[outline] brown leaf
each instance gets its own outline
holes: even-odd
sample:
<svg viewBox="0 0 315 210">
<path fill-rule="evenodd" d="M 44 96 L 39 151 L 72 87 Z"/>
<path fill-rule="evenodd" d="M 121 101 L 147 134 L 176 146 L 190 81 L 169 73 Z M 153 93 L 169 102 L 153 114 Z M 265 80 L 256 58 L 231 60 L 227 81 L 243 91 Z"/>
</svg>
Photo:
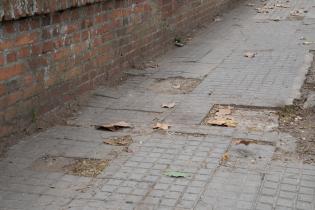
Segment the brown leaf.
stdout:
<svg viewBox="0 0 315 210">
<path fill-rule="evenodd" d="M 101 130 L 116 131 L 120 129 L 126 128 L 130 128 L 132 127 L 129 123 L 122 121 L 119 122 L 110 124 L 99 125 L 95 126 L 97 128 L 95 129 Z"/>
<path fill-rule="evenodd" d="M 236 139 L 233 143 L 236 145 L 243 144 L 247 146 L 247 145 L 252 144 L 257 144 L 257 141 L 253 140 L 239 139 L 237 141 Z"/>
<path fill-rule="evenodd" d="M 230 107 L 226 107 L 228 108 L 219 108 L 218 110 L 215 114 L 216 116 L 220 116 L 229 115 L 232 113 L 232 108 Z"/>
<path fill-rule="evenodd" d="M 207 124 L 215 126 L 230 127 L 236 127 L 238 123 L 232 119 L 226 118 L 218 118 L 214 119 L 211 119 L 207 121 Z"/>
<path fill-rule="evenodd" d="M 222 21 L 222 18 L 219 16 L 218 16 L 214 18 L 214 22 L 218 22 Z"/>
<path fill-rule="evenodd" d="M 172 86 L 174 87 L 172 88 L 179 89 L 180 89 L 181 85 L 180 84 L 176 84 Z"/>
<path fill-rule="evenodd" d="M 222 161 L 226 161 L 229 160 L 230 157 L 228 153 L 227 152 L 225 153 L 224 154 L 221 158 Z"/>
<path fill-rule="evenodd" d="M 163 123 L 158 123 L 152 128 L 155 129 L 168 130 L 171 126 L 167 124 Z"/>
<path fill-rule="evenodd" d="M 274 6 L 281 8 L 290 8 L 290 6 L 282 4 L 277 4 Z"/>
<path fill-rule="evenodd" d="M 244 57 L 253 58 L 256 56 L 256 53 L 252 52 L 246 52 L 244 55 Z"/>
<path fill-rule="evenodd" d="M 133 141 L 131 136 L 130 135 L 126 135 L 128 136 L 116 137 L 109 139 L 105 140 L 104 143 L 107 144 L 117 146 L 123 146 L 130 145 Z"/>
<path fill-rule="evenodd" d="M 165 103 L 160 106 L 163 108 L 174 108 L 176 104 L 174 102 L 172 103 L 167 103 L 169 104 Z"/>
</svg>

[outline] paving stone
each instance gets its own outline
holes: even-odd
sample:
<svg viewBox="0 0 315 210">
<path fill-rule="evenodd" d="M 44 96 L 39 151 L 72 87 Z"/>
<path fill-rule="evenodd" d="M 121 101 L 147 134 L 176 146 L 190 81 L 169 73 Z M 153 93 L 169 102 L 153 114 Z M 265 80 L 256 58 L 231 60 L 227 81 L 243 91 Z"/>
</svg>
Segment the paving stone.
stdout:
<svg viewBox="0 0 315 210">
<path fill-rule="evenodd" d="M 261 131 L 246 131 L 234 128 L 207 126 L 202 123 L 214 104 L 229 104 L 272 108 L 292 104 L 294 99 L 299 97 L 305 74 L 311 62 L 311 56 L 308 51 L 313 47 L 302 46 L 299 37 L 306 36 L 315 38 L 313 24 L 315 15 L 314 0 L 293 0 L 288 3 L 292 8 L 280 8 L 276 7 L 267 14 L 258 14 L 254 9 L 241 2 L 233 9 L 224 14 L 221 21 L 215 22 L 196 34 L 192 41 L 183 47 L 171 51 L 159 59 L 159 67 L 153 72 L 146 69 L 142 72 L 128 71 L 133 76 L 115 88 L 103 87 L 96 89 L 77 115 L 69 121 L 67 126 L 58 126 L 25 138 L 9 149 L 8 156 L 0 160 L 0 209 L 66 209 L 70 206 L 74 209 L 164 209 L 186 210 L 191 209 L 213 209 L 217 210 L 254 209 L 266 210 L 271 209 L 315 209 L 315 166 L 295 161 L 282 162 L 273 159 L 274 145 L 281 141 L 291 142 L 292 137 L 271 129 L 269 123 L 265 122 Z M 73 157 L 111 160 L 109 164 L 101 174 L 93 178 L 68 175 L 61 171 L 38 171 L 33 168 L 34 161 L 47 156 Z M 186 94 L 180 91 L 162 91 L 167 87 L 158 87 L 159 81 L 176 78 L 184 81 L 189 79 L 197 82 Z M 133 128 L 110 132 L 95 130 L 94 125 L 114 122 L 125 121 L 132 124 Z M 117 137 L 130 134 L 134 141 L 127 151 L 122 147 L 103 144 L 104 139 Z M 256 144 L 248 145 L 236 145 L 231 141 L 235 138 L 254 139 L 272 143 L 268 145 Z M 309 11 L 303 20 L 290 20 L 290 11 L 295 8 L 303 8 Z M 157 122 L 166 122 L 172 126 L 168 131 L 153 131 L 152 126 Z M 188 173 L 187 177 L 177 178 L 165 176 L 165 171 L 175 171 Z M 163 109 L 160 104 L 175 102 L 176 106 L 171 109 Z M 248 50 L 258 53 L 253 59 L 243 57 Z M 278 0 L 267 0 L 268 5 L 278 4 Z M 254 0 L 255 7 L 262 5 L 259 0 Z M 280 22 L 269 21 L 280 16 Z M 224 154 L 229 155 L 224 162 Z M 162 90 L 154 90 L 153 86 Z"/>
</svg>

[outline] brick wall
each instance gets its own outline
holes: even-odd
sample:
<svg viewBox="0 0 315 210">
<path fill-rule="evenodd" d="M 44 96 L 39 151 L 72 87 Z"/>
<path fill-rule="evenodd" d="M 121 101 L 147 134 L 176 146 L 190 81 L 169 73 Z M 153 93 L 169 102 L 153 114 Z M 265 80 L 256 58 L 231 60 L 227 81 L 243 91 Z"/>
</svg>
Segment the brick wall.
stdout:
<svg viewBox="0 0 315 210">
<path fill-rule="evenodd" d="M 199 24 L 210 20 L 221 7 L 232 0 L 1 0 L 0 5 L 0 137 L 22 130 L 25 126 L 31 122 L 35 114 L 40 115 L 49 111 L 100 84 L 107 84 L 120 78 L 122 70 L 143 57 L 153 57 L 159 55 L 169 48 L 175 36 L 189 31 Z"/>
</svg>

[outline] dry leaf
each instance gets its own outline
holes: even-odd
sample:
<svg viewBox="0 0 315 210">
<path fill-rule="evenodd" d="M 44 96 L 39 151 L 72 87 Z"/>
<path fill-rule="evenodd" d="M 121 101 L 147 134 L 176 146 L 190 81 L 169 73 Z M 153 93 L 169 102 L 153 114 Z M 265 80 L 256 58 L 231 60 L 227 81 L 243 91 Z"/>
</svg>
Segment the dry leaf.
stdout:
<svg viewBox="0 0 315 210">
<path fill-rule="evenodd" d="M 152 128 L 155 129 L 167 130 L 170 128 L 168 127 L 172 127 L 170 125 L 163 123 L 158 123 Z"/>
<path fill-rule="evenodd" d="M 277 4 L 274 6 L 281 8 L 290 8 L 290 6 L 282 4 Z"/>
<path fill-rule="evenodd" d="M 217 118 L 215 119 L 211 119 L 207 121 L 207 124 L 215 126 L 231 127 L 235 127 L 237 126 L 237 122 L 232 119 L 226 118 Z"/>
<path fill-rule="evenodd" d="M 131 128 L 131 125 L 130 124 L 123 121 L 120 121 L 120 122 L 109 124 L 100 125 L 94 126 L 97 128 L 95 129 L 101 130 L 116 131 L 123 128 Z"/>
<path fill-rule="evenodd" d="M 176 104 L 174 102 L 172 103 L 166 104 L 166 103 L 161 105 L 162 108 L 174 108 Z"/>
<path fill-rule="evenodd" d="M 178 89 L 182 86 L 180 84 L 176 84 L 172 86 L 174 87 L 172 88 Z"/>
<path fill-rule="evenodd" d="M 222 161 L 226 161 L 229 160 L 230 157 L 228 153 L 227 152 L 225 153 L 224 154 L 221 158 Z"/>
<path fill-rule="evenodd" d="M 253 58 L 256 56 L 256 53 L 252 52 L 246 52 L 244 55 L 244 57 Z"/>
<path fill-rule="evenodd" d="M 306 41 L 302 43 L 304 44 L 302 45 L 306 45 L 315 44 L 315 42 L 311 41 Z"/>
<path fill-rule="evenodd" d="M 133 141 L 131 136 L 130 135 L 126 135 L 128 136 L 117 137 L 105 140 L 104 143 L 107 144 L 117 146 L 123 146 L 130 145 Z"/>
<path fill-rule="evenodd" d="M 215 23 L 216 22 L 218 22 L 222 21 L 222 18 L 218 16 L 214 18 Z"/>
<path fill-rule="evenodd" d="M 247 145 L 252 144 L 257 144 L 257 141 L 253 140 L 239 139 L 237 141 L 236 139 L 233 143 L 236 145 L 243 144 L 247 146 Z"/>
<path fill-rule="evenodd" d="M 215 114 L 216 116 L 220 116 L 229 115 L 233 112 L 232 111 L 231 107 L 226 107 L 228 108 L 219 108 L 219 109 Z"/>
</svg>

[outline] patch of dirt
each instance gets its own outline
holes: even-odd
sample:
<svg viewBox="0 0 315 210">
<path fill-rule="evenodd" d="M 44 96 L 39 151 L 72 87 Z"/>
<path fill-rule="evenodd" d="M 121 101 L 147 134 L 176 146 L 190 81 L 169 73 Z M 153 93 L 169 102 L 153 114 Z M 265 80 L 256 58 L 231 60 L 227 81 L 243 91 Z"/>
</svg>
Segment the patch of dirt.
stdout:
<svg viewBox="0 0 315 210">
<path fill-rule="evenodd" d="M 132 142 L 133 144 L 133 140 L 131 136 L 129 135 L 125 135 L 127 136 L 115 137 L 114 137 L 104 140 L 104 143 L 107 144 L 117 146 L 129 146 Z"/>
<path fill-rule="evenodd" d="M 9 148 L 14 145 L 18 143 L 20 138 L 21 139 L 24 137 L 32 135 L 32 134 L 44 131 L 49 128 L 58 125 L 66 125 L 69 118 L 73 117 L 75 113 L 79 110 L 80 104 L 88 98 L 84 95 L 77 99 L 65 104 L 64 106 L 56 108 L 49 112 L 42 115 L 38 115 L 34 112 L 32 122 L 24 122 L 25 125 L 16 125 L 23 129 L 11 135 L 6 137 L 0 138 L 0 159 L 5 157 Z"/>
<path fill-rule="evenodd" d="M 221 105 L 214 105 L 210 111 L 207 117 L 205 118 L 203 123 L 206 125 L 210 125 L 207 123 L 217 119 L 218 114 L 220 114 L 221 110 L 231 110 L 231 112 L 224 115 L 224 119 L 231 120 L 234 122 L 236 128 L 240 130 L 245 130 L 250 132 L 261 131 L 271 131 L 275 130 L 278 126 L 278 119 L 277 112 L 272 110 L 256 108 L 254 107 L 240 107 Z M 224 127 L 229 127 L 228 125 Z"/>
<path fill-rule="evenodd" d="M 256 145 L 256 143 L 242 144 L 234 144 L 236 143 L 230 145 L 229 149 L 227 151 L 221 159 L 221 165 L 223 165 L 228 167 L 245 168 L 257 170 L 258 169 L 264 169 L 272 157 L 275 149 L 275 147 L 269 144 L 259 143 L 258 144 L 258 140 Z"/>
<path fill-rule="evenodd" d="M 67 174 L 69 174 L 77 176 L 91 177 L 95 177 L 98 175 L 108 166 L 109 162 L 108 160 L 87 159 L 86 159 L 82 159 L 78 160 L 74 163 L 70 165 L 65 166 L 64 168 Z"/>
<path fill-rule="evenodd" d="M 84 158 L 57 157 L 51 156 L 46 155 L 35 161 L 34 162 L 31 166 L 32 170 L 38 171 L 53 172 L 60 172 L 72 175 L 78 176 L 91 177 L 95 177 L 101 173 L 106 167 L 109 163 L 109 160 L 90 159 Z"/>
<path fill-rule="evenodd" d="M 242 144 L 247 146 L 251 144 L 266 145 L 275 146 L 275 143 L 268 141 L 259 140 L 249 139 L 239 138 L 235 138 L 232 143 L 236 145 L 238 145 Z"/>
<path fill-rule="evenodd" d="M 33 170 L 37 171 L 56 172 L 64 172 L 63 168 L 68 165 L 75 163 L 75 159 L 73 158 L 61 157 L 57 157 L 45 155 L 45 156 L 42 157 L 34 161 L 31 167 Z"/>
<path fill-rule="evenodd" d="M 280 131 L 289 133 L 298 139 L 296 151 L 301 159 L 302 159 L 307 163 L 315 163 L 315 107 L 304 109 L 297 105 L 292 105 L 294 106 L 289 106 L 285 107 L 279 112 L 280 120 L 280 128 L 279 126 Z"/>
<path fill-rule="evenodd" d="M 191 93 L 201 82 L 201 80 L 197 79 L 190 78 L 176 77 L 172 77 L 174 78 L 160 79 L 156 79 L 153 84 L 149 87 L 149 90 L 154 91 L 152 92 L 171 94 L 184 94 Z"/>
<path fill-rule="evenodd" d="M 296 151 L 300 159 L 301 159 L 306 163 L 315 163 L 315 106 L 307 108 L 304 108 L 304 104 L 308 97 L 315 89 L 315 63 L 314 59 L 311 68 L 310 68 L 303 86 L 301 90 L 301 98 L 294 101 L 294 105 L 290 106 L 286 106 L 282 108 L 279 112 L 280 121 L 280 131 L 285 132 L 290 134 L 297 139 L 297 144 Z"/>
</svg>

